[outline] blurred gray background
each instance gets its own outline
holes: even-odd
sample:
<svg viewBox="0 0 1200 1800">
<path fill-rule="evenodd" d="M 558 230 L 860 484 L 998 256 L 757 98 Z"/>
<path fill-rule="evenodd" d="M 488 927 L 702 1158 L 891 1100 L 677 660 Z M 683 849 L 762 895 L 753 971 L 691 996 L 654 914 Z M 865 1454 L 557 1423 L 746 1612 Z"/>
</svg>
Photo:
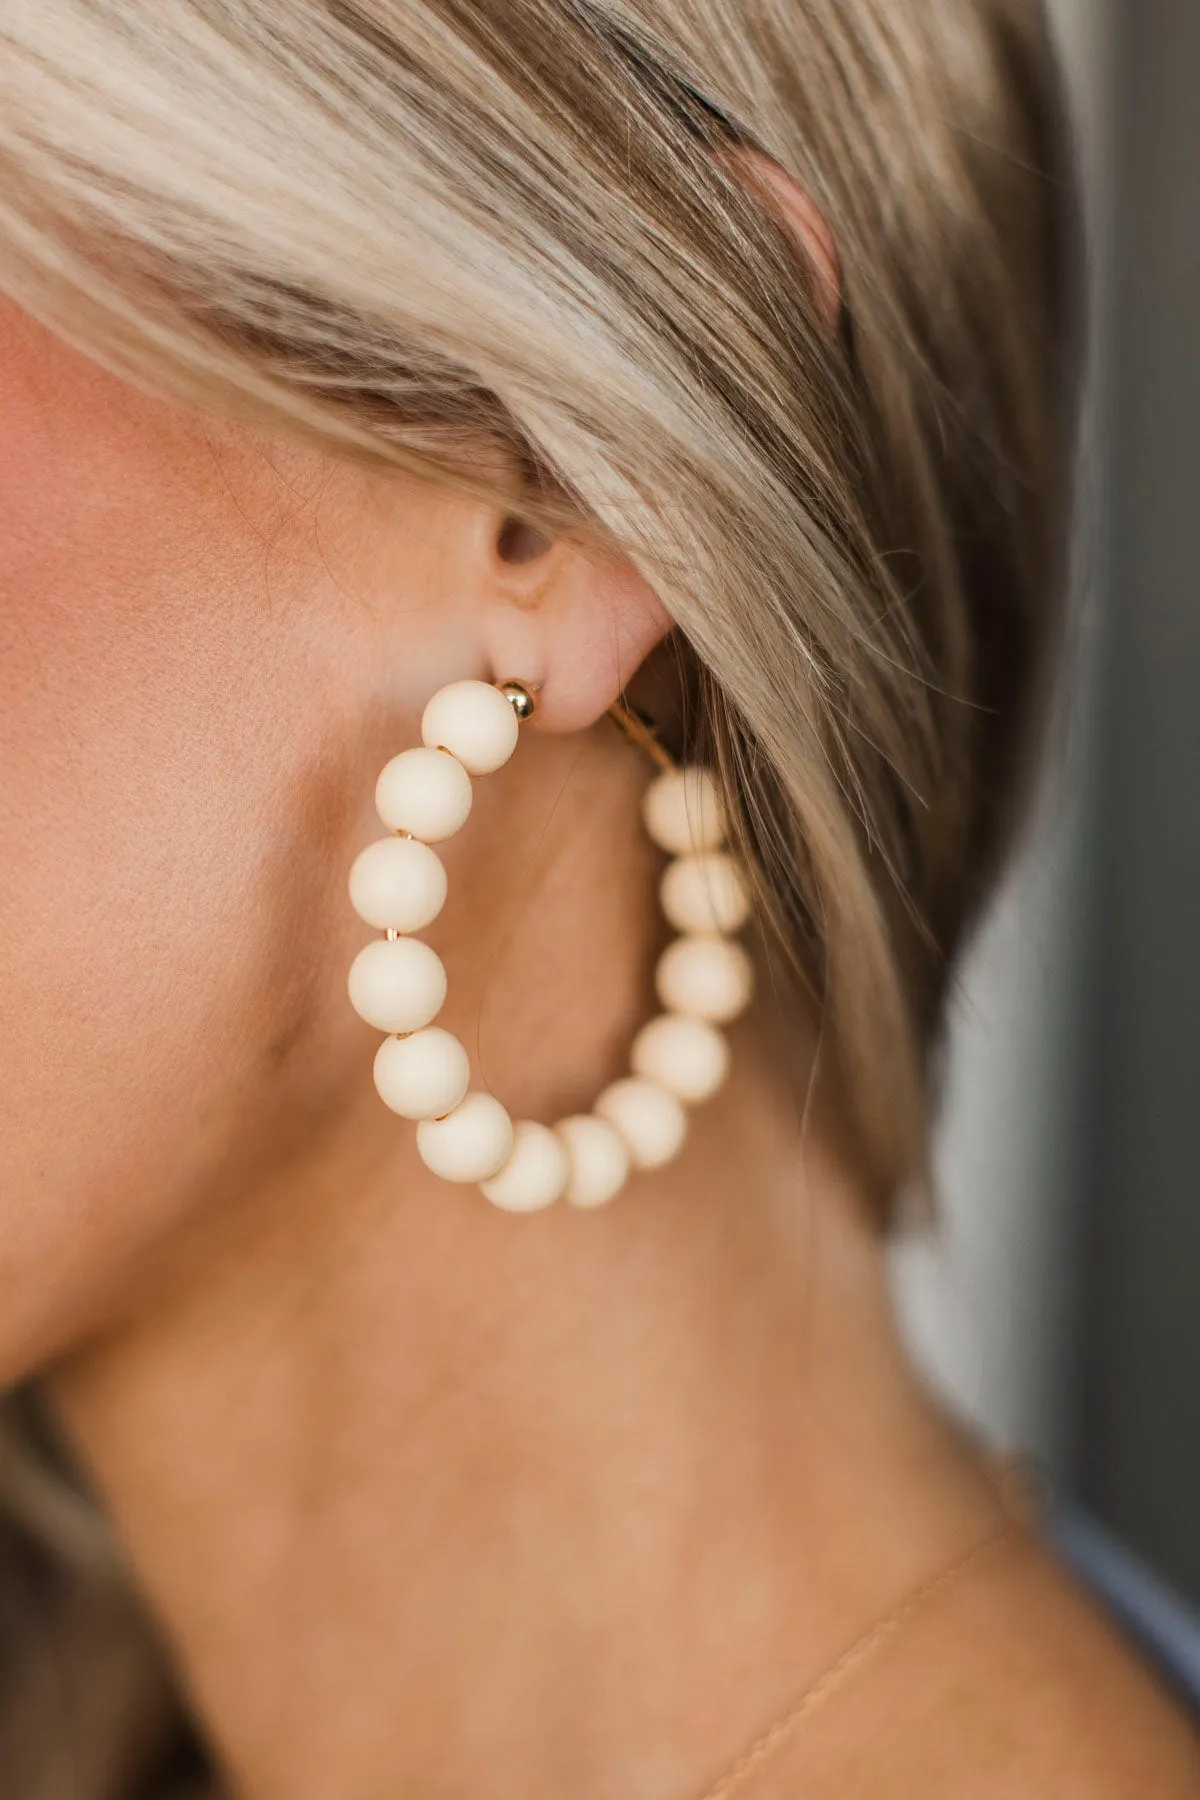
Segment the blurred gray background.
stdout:
<svg viewBox="0 0 1200 1800">
<path fill-rule="evenodd" d="M 940 1136 L 941 1226 L 897 1245 L 894 1274 L 902 1311 L 919 1354 L 959 1407 L 1003 1443 L 1032 1449 L 1063 1489 L 1081 1499 L 1194 1602 L 1200 1602 L 1200 1051 L 1200 602 L 1192 564 L 1193 518 L 1200 514 L 1200 11 L 1196 0 L 1059 0 L 1054 6 L 1075 98 L 1090 196 L 1095 340 L 1079 526 L 1071 690 L 1058 726 L 1041 809 L 1025 853 L 965 968 L 955 1007 L 951 1080 Z"/>
</svg>

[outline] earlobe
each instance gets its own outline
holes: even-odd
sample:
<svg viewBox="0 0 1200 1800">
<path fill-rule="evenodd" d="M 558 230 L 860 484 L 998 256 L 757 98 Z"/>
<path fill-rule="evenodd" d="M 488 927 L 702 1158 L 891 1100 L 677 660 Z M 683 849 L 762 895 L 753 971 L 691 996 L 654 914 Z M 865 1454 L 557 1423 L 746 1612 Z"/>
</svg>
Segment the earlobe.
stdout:
<svg viewBox="0 0 1200 1800">
<path fill-rule="evenodd" d="M 481 625 L 484 651 L 497 679 L 518 679 L 536 688 L 538 697 L 536 728 L 564 734 L 586 728 L 604 715 L 671 627 L 671 619 L 651 586 L 622 554 L 564 540 L 544 545 L 539 554 L 515 561 L 496 555 Z"/>
</svg>

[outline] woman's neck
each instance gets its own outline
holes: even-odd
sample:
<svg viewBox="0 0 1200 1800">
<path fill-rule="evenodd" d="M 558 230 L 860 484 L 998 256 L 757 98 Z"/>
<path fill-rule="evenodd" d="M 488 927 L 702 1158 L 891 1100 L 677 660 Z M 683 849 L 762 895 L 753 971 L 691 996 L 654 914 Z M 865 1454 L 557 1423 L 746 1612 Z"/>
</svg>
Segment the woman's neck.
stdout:
<svg viewBox="0 0 1200 1800">
<path fill-rule="evenodd" d="M 988 1526 L 989 1487 L 911 1381 L 891 1328 L 878 1237 L 819 1136 L 800 1137 L 792 1093 L 752 1028 L 745 1029 L 729 1090 L 697 1117 L 685 1156 L 602 1212 L 510 1219 L 423 1173 L 405 1129 L 379 1117 L 370 1094 L 302 1170 L 282 1166 L 253 1204 L 211 1227 L 155 1298 L 59 1372 L 56 1396 L 114 1511 L 138 1573 L 178 1651 L 195 1701 L 245 1800 L 367 1800 L 409 1792 L 430 1799 L 686 1800 L 702 1794 L 766 1724 L 865 1627 Z M 588 1007 L 569 1011 L 562 1041 L 523 1055 L 520 1074 L 532 1105 L 588 1043 Z M 597 1019 L 643 956 L 629 945 L 592 958 Z M 519 986 L 523 954 L 554 960 L 543 933 L 508 959 Z"/>
</svg>

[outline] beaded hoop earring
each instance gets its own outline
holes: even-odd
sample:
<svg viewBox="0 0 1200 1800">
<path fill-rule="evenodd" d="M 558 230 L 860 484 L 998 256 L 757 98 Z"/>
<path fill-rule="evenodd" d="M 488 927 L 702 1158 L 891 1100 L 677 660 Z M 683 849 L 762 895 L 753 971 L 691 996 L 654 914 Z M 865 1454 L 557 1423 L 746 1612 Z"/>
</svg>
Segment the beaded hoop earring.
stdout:
<svg viewBox="0 0 1200 1800">
<path fill-rule="evenodd" d="M 646 792 L 642 814 L 650 838 L 673 857 L 659 888 L 663 910 L 679 935 L 664 951 L 656 969 L 656 989 L 665 1011 L 640 1030 L 631 1052 L 631 1074 L 605 1088 L 592 1112 L 547 1125 L 513 1119 L 493 1095 L 470 1088 L 470 1061 L 460 1040 L 433 1023 L 446 1000 L 447 976 L 439 956 L 415 935 L 435 920 L 445 903 L 448 877 L 432 845 L 448 839 L 466 823 L 473 802 L 472 779 L 499 770 L 516 749 L 520 724 L 535 713 L 534 696 L 522 683 L 464 680 L 436 692 L 422 715 L 422 747 L 403 751 L 386 765 L 376 786 L 376 810 L 393 835 L 363 849 L 350 872 L 350 899 L 360 918 L 386 934 L 360 951 L 349 972 L 349 999 L 362 1019 L 387 1035 L 374 1060 L 374 1084 L 387 1107 L 417 1124 L 417 1148 L 428 1169 L 452 1183 L 477 1183 L 492 1204 L 512 1213 L 536 1212 L 560 1199 L 582 1208 L 602 1206 L 621 1192 L 633 1168 L 656 1169 L 679 1153 L 687 1132 L 687 1108 L 711 1098 L 726 1078 L 730 1052 L 719 1027 L 737 1018 L 752 998 L 752 965 L 744 949 L 731 939 L 751 914 L 748 889 L 726 846 L 725 826 L 715 784 L 702 767 L 677 767 L 636 715 L 614 708 L 616 721 L 655 756 L 661 770 Z"/>
</svg>

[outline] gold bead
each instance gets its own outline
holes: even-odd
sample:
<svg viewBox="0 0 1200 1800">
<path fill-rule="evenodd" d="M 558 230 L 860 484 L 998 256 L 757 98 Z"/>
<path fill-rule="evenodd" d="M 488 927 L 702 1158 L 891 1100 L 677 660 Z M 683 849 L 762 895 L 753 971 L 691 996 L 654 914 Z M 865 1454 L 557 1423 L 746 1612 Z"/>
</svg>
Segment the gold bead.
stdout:
<svg viewBox="0 0 1200 1800">
<path fill-rule="evenodd" d="M 506 681 L 497 684 L 498 690 L 509 702 L 519 721 L 525 722 L 532 717 L 536 709 L 536 702 L 533 694 L 523 683 L 515 681 Z"/>
</svg>

